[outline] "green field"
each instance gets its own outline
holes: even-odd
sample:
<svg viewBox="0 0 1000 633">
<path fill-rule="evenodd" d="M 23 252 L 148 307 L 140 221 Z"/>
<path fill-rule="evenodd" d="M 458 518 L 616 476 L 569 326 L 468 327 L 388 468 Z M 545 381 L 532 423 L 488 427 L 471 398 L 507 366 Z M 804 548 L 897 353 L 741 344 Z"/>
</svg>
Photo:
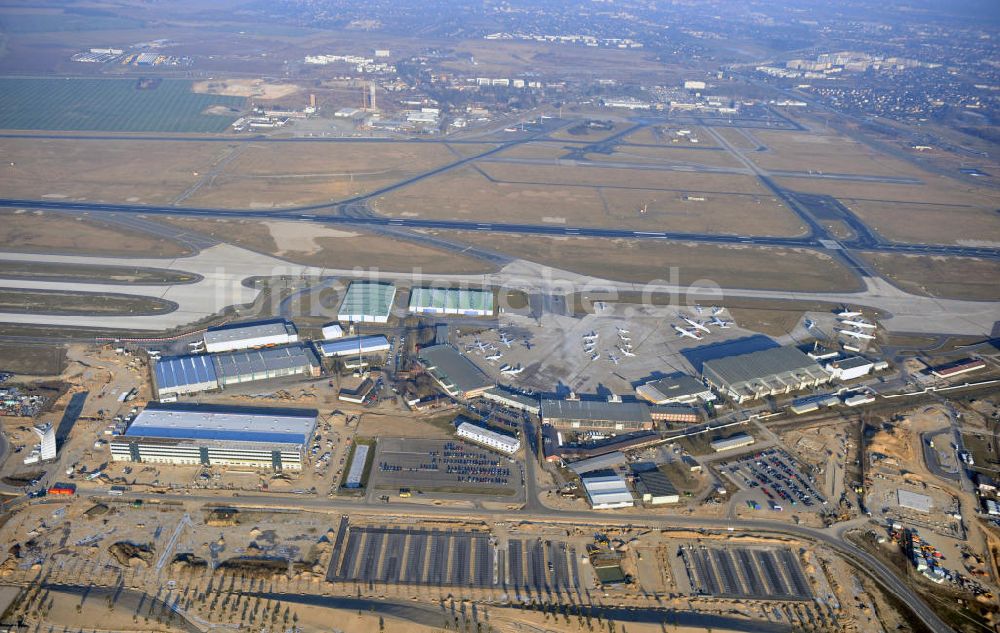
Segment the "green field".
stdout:
<svg viewBox="0 0 1000 633">
<path fill-rule="evenodd" d="M 152 89 L 137 89 L 137 79 L 0 78 L 0 129 L 34 130 L 207 133 L 224 131 L 235 118 L 236 114 L 228 115 L 205 114 L 205 110 L 213 106 L 220 106 L 239 109 L 246 103 L 244 98 L 191 93 L 191 82 L 180 80 L 165 80 Z"/>
</svg>

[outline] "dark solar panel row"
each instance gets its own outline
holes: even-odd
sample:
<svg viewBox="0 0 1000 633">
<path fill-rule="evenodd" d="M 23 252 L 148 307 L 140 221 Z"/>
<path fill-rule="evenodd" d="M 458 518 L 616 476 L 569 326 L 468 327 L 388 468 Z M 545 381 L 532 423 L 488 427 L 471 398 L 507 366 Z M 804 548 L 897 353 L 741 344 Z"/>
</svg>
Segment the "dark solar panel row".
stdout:
<svg viewBox="0 0 1000 633">
<path fill-rule="evenodd" d="M 571 565 L 573 588 L 578 590 L 580 588 L 579 561 L 577 557 L 575 548 L 570 547 L 569 552 L 569 556 Z"/>
<path fill-rule="evenodd" d="M 339 525 L 332 551 L 327 578 L 331 581 L 335 580 L 337 576 L 336 571 L 348 529 L 348 525 L 349 521 L 347 515 L 343 516 Z"/>
<path fill-rule="evenodd" d="M 427 549 L 427 536 L 423 534 L 409 536 L 409 544 L 407 554 L 406 570 L 404 581 L 407 583 L 419 584 L 424 582 L 424 565 Z"/>
<path fill-rule="evenodd" d="M 743 549 L 738 549 L 735 553 L 748 590 L 747 594 L 751 597 L 762 598 L 768 596 L 767 591 L 757 567 L 749 550 Z"/>
<path fill-rule="evenodd" d="M 338 575 L 338 580 L 349 580 L 355 578 L 354 571 L 363 533 L 356 530 L 352 530 L 348 538 L 344 557 Z"/>
<path fill-rule="evenodd" d="M 801 598 L 808 598 L 812 596 L 812 592 L 809 584 L 802 571 L 799 561 L 791 551 L 787 550 L 783 550 L 779 553 L 779 557 L 783 564 L 785 572 L 791 583 L 794 593 Z"/>
<path fill-rule="evenodd" d="M 510 584 L 514 587 L 522 587 L 524 582 L 523 563 L 522 544 L 520 540 L 511 540 L 508 545 L 509 559 L 509 576 Z"/>
<path fill-rule="evenodd" d="M 690 552 L 695 568 L 701 591 L 711 595 L 718 595 L 720 592 L 720 587 L 709 559 L 707 551 L 703 549 L 697 549 Z"/>
<path fill-rule="evenodd" d="M 548 588 L 545 573 L 545 561 L 543 545 L 539 539 L 529 545 L 528 549 L 529 583 L 529 587 L 534 588 L 537 592 L 541 592 L 544 587 Z"/>
<path fill-rule="evenodd" d="M 427 582 L 430 584 L 440 585 L 444 583 L 447 571 L 450 537 L 445 535 L 436 535 L 431 538 L 431 544 L 429 565 Z"/>
<path fill-rule="evenodd" d="M 404 534 L 395 533 L 388 536 L 385 552 L 382 565 L 382 570 L 379 577 L 382 582 L 387 582 L 395 584 L 399 582 L 403 560 L 403 552 L 407 536 Z"/>
<path fill-rule="evenodd" d="M 731 596 L 739 595 L 743 593 L 743 589 L 740 583 L 735 569 L 727 551 L 716 549 L 711 550 L 721 583 L 722 593 Z"/>
<path fill-rule="evenodd" d="M 360 579 L 365 582 L 375 580 L 379 562 L 384 538 L 384 534 L 378 533 L 367 533 L 361 561 L 361 568 L 359 572 Z"/>
<path fill-rule="evenodd" d="M 489 539 L 484 537 L 476 537 L 473 539 L 475 552 L 475 585 L 481 587 L 493 586 L 493 563 L 491 553 L 492 550 Z"/>
<path fill-rule="evenodd" d="M 770 593 L 771 597 L 788 596 L 789 592 L 779 572 L 776 560 L 772 552 L 768 551 L 755 551 L 754 553 L 764 573 L 764 576 L 770 588 Z"/>
<path fill-rule="evenodd" d="M 470 537 L 463 535 L 457 535 L 452 538 L 451 572 L 450 579 L 450 584 L 458 586 L 464 586 L 468 583 L 470 575 L 470 551 L 471 541 Z"/>
</svg>

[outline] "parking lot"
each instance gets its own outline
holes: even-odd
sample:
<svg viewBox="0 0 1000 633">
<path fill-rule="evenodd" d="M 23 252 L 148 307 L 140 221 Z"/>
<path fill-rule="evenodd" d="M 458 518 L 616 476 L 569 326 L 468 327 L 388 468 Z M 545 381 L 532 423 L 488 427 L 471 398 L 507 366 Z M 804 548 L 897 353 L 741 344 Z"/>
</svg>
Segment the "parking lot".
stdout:
<svg viewBox="0 0 1000 633">
<path fill-rule="evenodd" d="M 777 511 L 793 506 L 798 510 L 819 511 L 827 502 L 814 487 L 814 482 L 803 474 L 797 461 L 782 449 L 770 449 L 734 460 L 717 463 L 717 468 L 741 488 L 758 494 L 751 495 L 747 503 L 758 505 L 754 509 L 764 508 Z"/>
<path fill-rule="evenodd" d="M 494 452 L 457 439 L 449 440 L 428 440 L 408 438 L 386 438 L 379 442 L 372 470 L 372 478 L 376 489 L 394 491 L 405 488 L 416 494 L 435 492 L 444 493 L 500 495 L 507 496 L 518 494 L 523 486 L 521 467 L 518 462 Z"/>
<path fill-rule="evenodd" d="M 682 578 L 686 577 L 691 592 L 695 594 L 734 598 L 809 600 L 812 596 L 812 591 L 798 559 L 789 549 L 732 547 L 683 546 L 678 548 L 677 557 L 683 565 Z"/>
</svg>

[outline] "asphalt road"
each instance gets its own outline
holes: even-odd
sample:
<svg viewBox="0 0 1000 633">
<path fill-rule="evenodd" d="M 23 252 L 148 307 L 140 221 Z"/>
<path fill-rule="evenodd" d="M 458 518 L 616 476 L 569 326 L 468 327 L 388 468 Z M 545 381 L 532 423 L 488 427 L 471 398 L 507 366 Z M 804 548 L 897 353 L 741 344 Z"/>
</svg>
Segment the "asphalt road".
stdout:
<svg viewBox="0 0 1000 633">
<path fill-rule="evenodd" d="M 618 525 L 646 525 L 660 529 L 684 529 L 731 530 L 735 532 L 784 534 L 825 545 L 851 561 L 859 569 L 870 575 L 878 584 L 906 604 L 920 620 L 935 632 L 953 631 L 895 573 L 875 557 L 845 540 L 838 529 L 824 530 L 766 520 L 732 520 L 677 516 L 661 517 L 618 511 L 600 514 L 594 512 L 564 511 L 545 508 L 537 510 L 476 511 L 476 518 L 491 522 L 517 520 L 529 522 L 603 526 L 612 523 Z M 235 498 L 218 495 L 196 495 L 127 493 L 124 498 L 163 502 L 228 504 L 236 507 L 275 508 L 318 511 L 334 514 L 359 513 L 382 515 L 388 521 L 394 516 L 454 517 L 468 515 L 466 511 L 437 506 L 379 504 L 365 505 L 355 502 L 306 496 L 242 494 Z M 98 487 L 80 483 L 81 493 L 98 493 Z"/>
</svg>

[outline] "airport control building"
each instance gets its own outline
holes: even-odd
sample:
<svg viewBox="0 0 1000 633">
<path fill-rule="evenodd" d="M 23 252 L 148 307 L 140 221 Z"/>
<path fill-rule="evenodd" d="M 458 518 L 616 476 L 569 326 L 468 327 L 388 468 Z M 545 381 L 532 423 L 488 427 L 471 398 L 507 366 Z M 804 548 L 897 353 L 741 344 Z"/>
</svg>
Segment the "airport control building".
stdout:
<svg viewBox="0 0 1000 633">
<path fill-rule="evenodd" d="M 394 305 L 396 290 L 394 284 L 363 281 L 354 281 L 349 286 L 340 306 L 337 318 L 342 323 L 386 323 Z"/>
<path fill-rule="evenodd" d="M 425 370 L 444 391 L 453 398 L 468 399 L 480 396 L 486 391 L 494 386 L 494 382 L 475 364 L 452 346 L 447 344 L 441 344 L 424 348 L 420 350 L 418 357 Z"/>
<path fill-rule="evenodd" d="M 276 470 L 302 470 L 305 448 L 313 434 L 318 414 L 316 410 L 302 409 L 239 407 L 184 404 L 153 404 L 137 415 L 124 434 L 113 439 L 110 444 L 112 460 L 121 461 L 210 466 L 218 465 L 249 468 L 266 468 Z"/>
<path fill-rule="evenodd" d="M 494 312 L 494 299 L 492 290 L 453 288 L 415 287 L 410 290 L 409 312 L 419 314 L 433 314 L 475 316 L 492 316 Z"/>
<path fill-rule="evenodd" d="M 262 321 L 234 323 L 208 328 L 203 335 L 205 351 L 210 353 L 231 351 L 294 343 L 298 341 L 298 335 L 294 325 L 284 319 L 274 319 Z"/>
<path fill-rule="evenodd" d="M 812 358 L 794 346 L 787 346 L 762 350 L 746 354 L 704 361 L 702 372 L 705 382 L 727 398 L 738 403 L 815 387 L 830 382 L 831 376 Z"/>
</svg>

